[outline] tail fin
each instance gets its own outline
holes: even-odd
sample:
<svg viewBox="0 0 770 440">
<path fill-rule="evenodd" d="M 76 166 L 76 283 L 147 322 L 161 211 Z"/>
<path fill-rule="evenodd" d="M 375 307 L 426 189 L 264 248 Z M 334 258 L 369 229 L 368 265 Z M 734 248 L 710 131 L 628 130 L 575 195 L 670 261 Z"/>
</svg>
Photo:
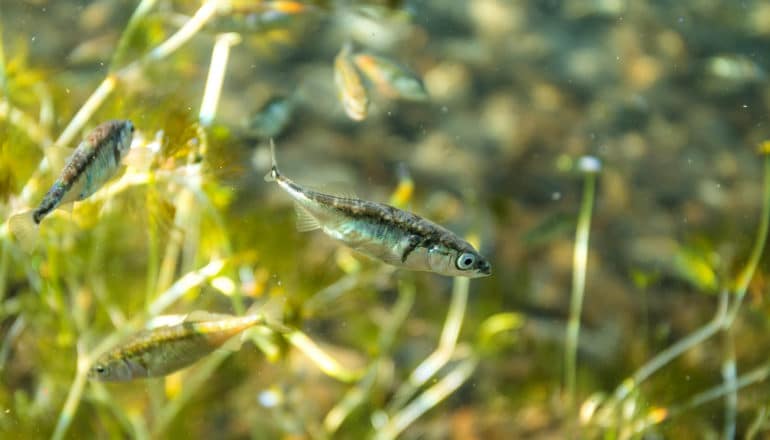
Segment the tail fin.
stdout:
<svg viewBox="0 0 770 440">
<path fill-rule="evenodd" d="M 28 210 L 12 215 L 8 220 L 8 228 L 24 252 L 31 253 L 35 248 L 38 241 L 38 226 L 34 219 L 32 210 Z"/>
<path fill-rule="evenodd" d="M 261 315 L 264 321 L 264 325 L 268 327 L 272 330 L 280 333 L 290 331 L 283 323 L 283 312 L 286 301 L 285 297 L 275 297 L 264 303 L 256 303 L 247 310 L 246 315 L 250 315 L 257 314 Z"/>
<path fill-rule="evenodd" d="M 271 168 L 269 172 L 263 177 L 266 182 L 271 182 L 276 181 L 280 173 L 279 172 L 277 167 L 277 163 L 275 153 L 275 147 L 273 139 L 271 137 L 270 141 L 271 163 Z"/>
</svg>

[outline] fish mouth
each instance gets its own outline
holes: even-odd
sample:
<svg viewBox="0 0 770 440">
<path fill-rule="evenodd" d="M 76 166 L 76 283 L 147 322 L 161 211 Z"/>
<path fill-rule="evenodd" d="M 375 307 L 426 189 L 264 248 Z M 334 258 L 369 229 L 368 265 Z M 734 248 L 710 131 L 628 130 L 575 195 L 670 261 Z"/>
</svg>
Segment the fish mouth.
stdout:
<svg viewBox="0 0 770 440">
<path fill-rule="evenodd" d="M 492 271 L 491 265 L 488 261 L 483 261 L 478 264 L 477 269 L 477 273 L 481 276 L 487 276 L 491 275 Z"/>
</svg>

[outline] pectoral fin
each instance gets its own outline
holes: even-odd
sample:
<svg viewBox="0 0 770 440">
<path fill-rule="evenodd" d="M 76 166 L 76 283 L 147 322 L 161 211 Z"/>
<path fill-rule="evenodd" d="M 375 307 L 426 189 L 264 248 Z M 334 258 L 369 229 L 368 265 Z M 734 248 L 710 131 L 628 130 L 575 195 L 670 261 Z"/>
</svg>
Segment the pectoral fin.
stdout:
<svg viewBox="0 0 770 440">
<path fill-rule="evenodd" d="M 240 336 L 234 336 L 222 345 L 218 350 L 221 350 L 229 352 L 236 352 L 240 350 L 242 346 L 244 339 Z"/>
<path fill-rule="evenodd" d="M 38 239 L 38 227 L 35 223 L 32 210 L 28 210 L 23 212 L 12 215 L 8 220 L 8 229 L 14 237 L 19 245 L 26 253 L 30 253 L 35 249 Z"/>
<path fill-rule="evenodd" d="M 321 226 L 317 219 L 314 217 L 304 208 L 298 203 L 295 203 L 294 205 L 296 216 L 296 227 L 299 232 L 305 232 L 314 230 L 320 228 Z"/>
<path fill-rule="evenodd" d="M 404 240 L 406 241 L 403 252 L 401 258 L 401 262 L 405 263 L 410 253 L 414 251 L 423 241 L 421 237 L 417 235 L 410 235 Z"/>
</svg>

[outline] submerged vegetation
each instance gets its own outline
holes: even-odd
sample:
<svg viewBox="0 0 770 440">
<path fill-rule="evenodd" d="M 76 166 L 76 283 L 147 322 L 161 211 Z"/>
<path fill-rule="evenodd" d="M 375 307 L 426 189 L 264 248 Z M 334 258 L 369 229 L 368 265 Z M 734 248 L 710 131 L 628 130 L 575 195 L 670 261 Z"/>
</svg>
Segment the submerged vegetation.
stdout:
<svg viewBox="0 0 770 440">
<path fill-rule="evenodd" d="M 766 243 L 770 214 L 770 133 L 767 129 L 770 10 L 764 2 L 687 2 L 670 7 L 659 2 L 365 1 L 151 0 L 129 1 L 22 0 L 0 4 L 0 212 L 6 221 L 0 228 L 0 436 L 19 438 L 475 438 L 756 438 L 768 433 L 768 273 Z M 270 138 L 279 145 L 282 171 L 303 185 L 354 187 L 359 199 L 383 202 L 430 219 L 464 238 L 454 264 L 484 264 L 477 279 L 406 270 L 361 255 L 318 232 L 297 232 L 290 197 L 262 179 L 271 166 Z M 34 247 L 19 242 L 10 219 L 36 208 L 60 175 L 63 160 L 91 130 L 110 120 L 132 121 L 131 151 L 117 155 L 70 209 L 53 209 L 37 227 Z M 429 241 L 408 240 L 396 248 L 405 267 L 410 253 L 430 255 Z M 276 323 L 253 314 L 265 303 L 275 307 Z"/>
</svg>

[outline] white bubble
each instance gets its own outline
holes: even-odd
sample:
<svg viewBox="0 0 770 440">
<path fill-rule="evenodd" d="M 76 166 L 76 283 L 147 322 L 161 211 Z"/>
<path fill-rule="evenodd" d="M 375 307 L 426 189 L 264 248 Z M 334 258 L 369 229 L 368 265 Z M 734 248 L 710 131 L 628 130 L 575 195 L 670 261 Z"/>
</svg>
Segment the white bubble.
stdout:
<svg viewBox="0 0 770 440">
<path fill-rule="evenodd" d="M 283 401 L 283 397 L 281 393 L 274 390 L 264 390 L 258 394 L 258 400 L 261 405 L 268 408 L 277 406 Z"/>
<path fill-rule="evenodd" d="M 584 156 L 579 159 L 577 166 L 578 170 L 582 172 L 589 173 L 597 173 L 601 171 L 602 164 L 600 160 L 594 156 Z"/>
</svg>

